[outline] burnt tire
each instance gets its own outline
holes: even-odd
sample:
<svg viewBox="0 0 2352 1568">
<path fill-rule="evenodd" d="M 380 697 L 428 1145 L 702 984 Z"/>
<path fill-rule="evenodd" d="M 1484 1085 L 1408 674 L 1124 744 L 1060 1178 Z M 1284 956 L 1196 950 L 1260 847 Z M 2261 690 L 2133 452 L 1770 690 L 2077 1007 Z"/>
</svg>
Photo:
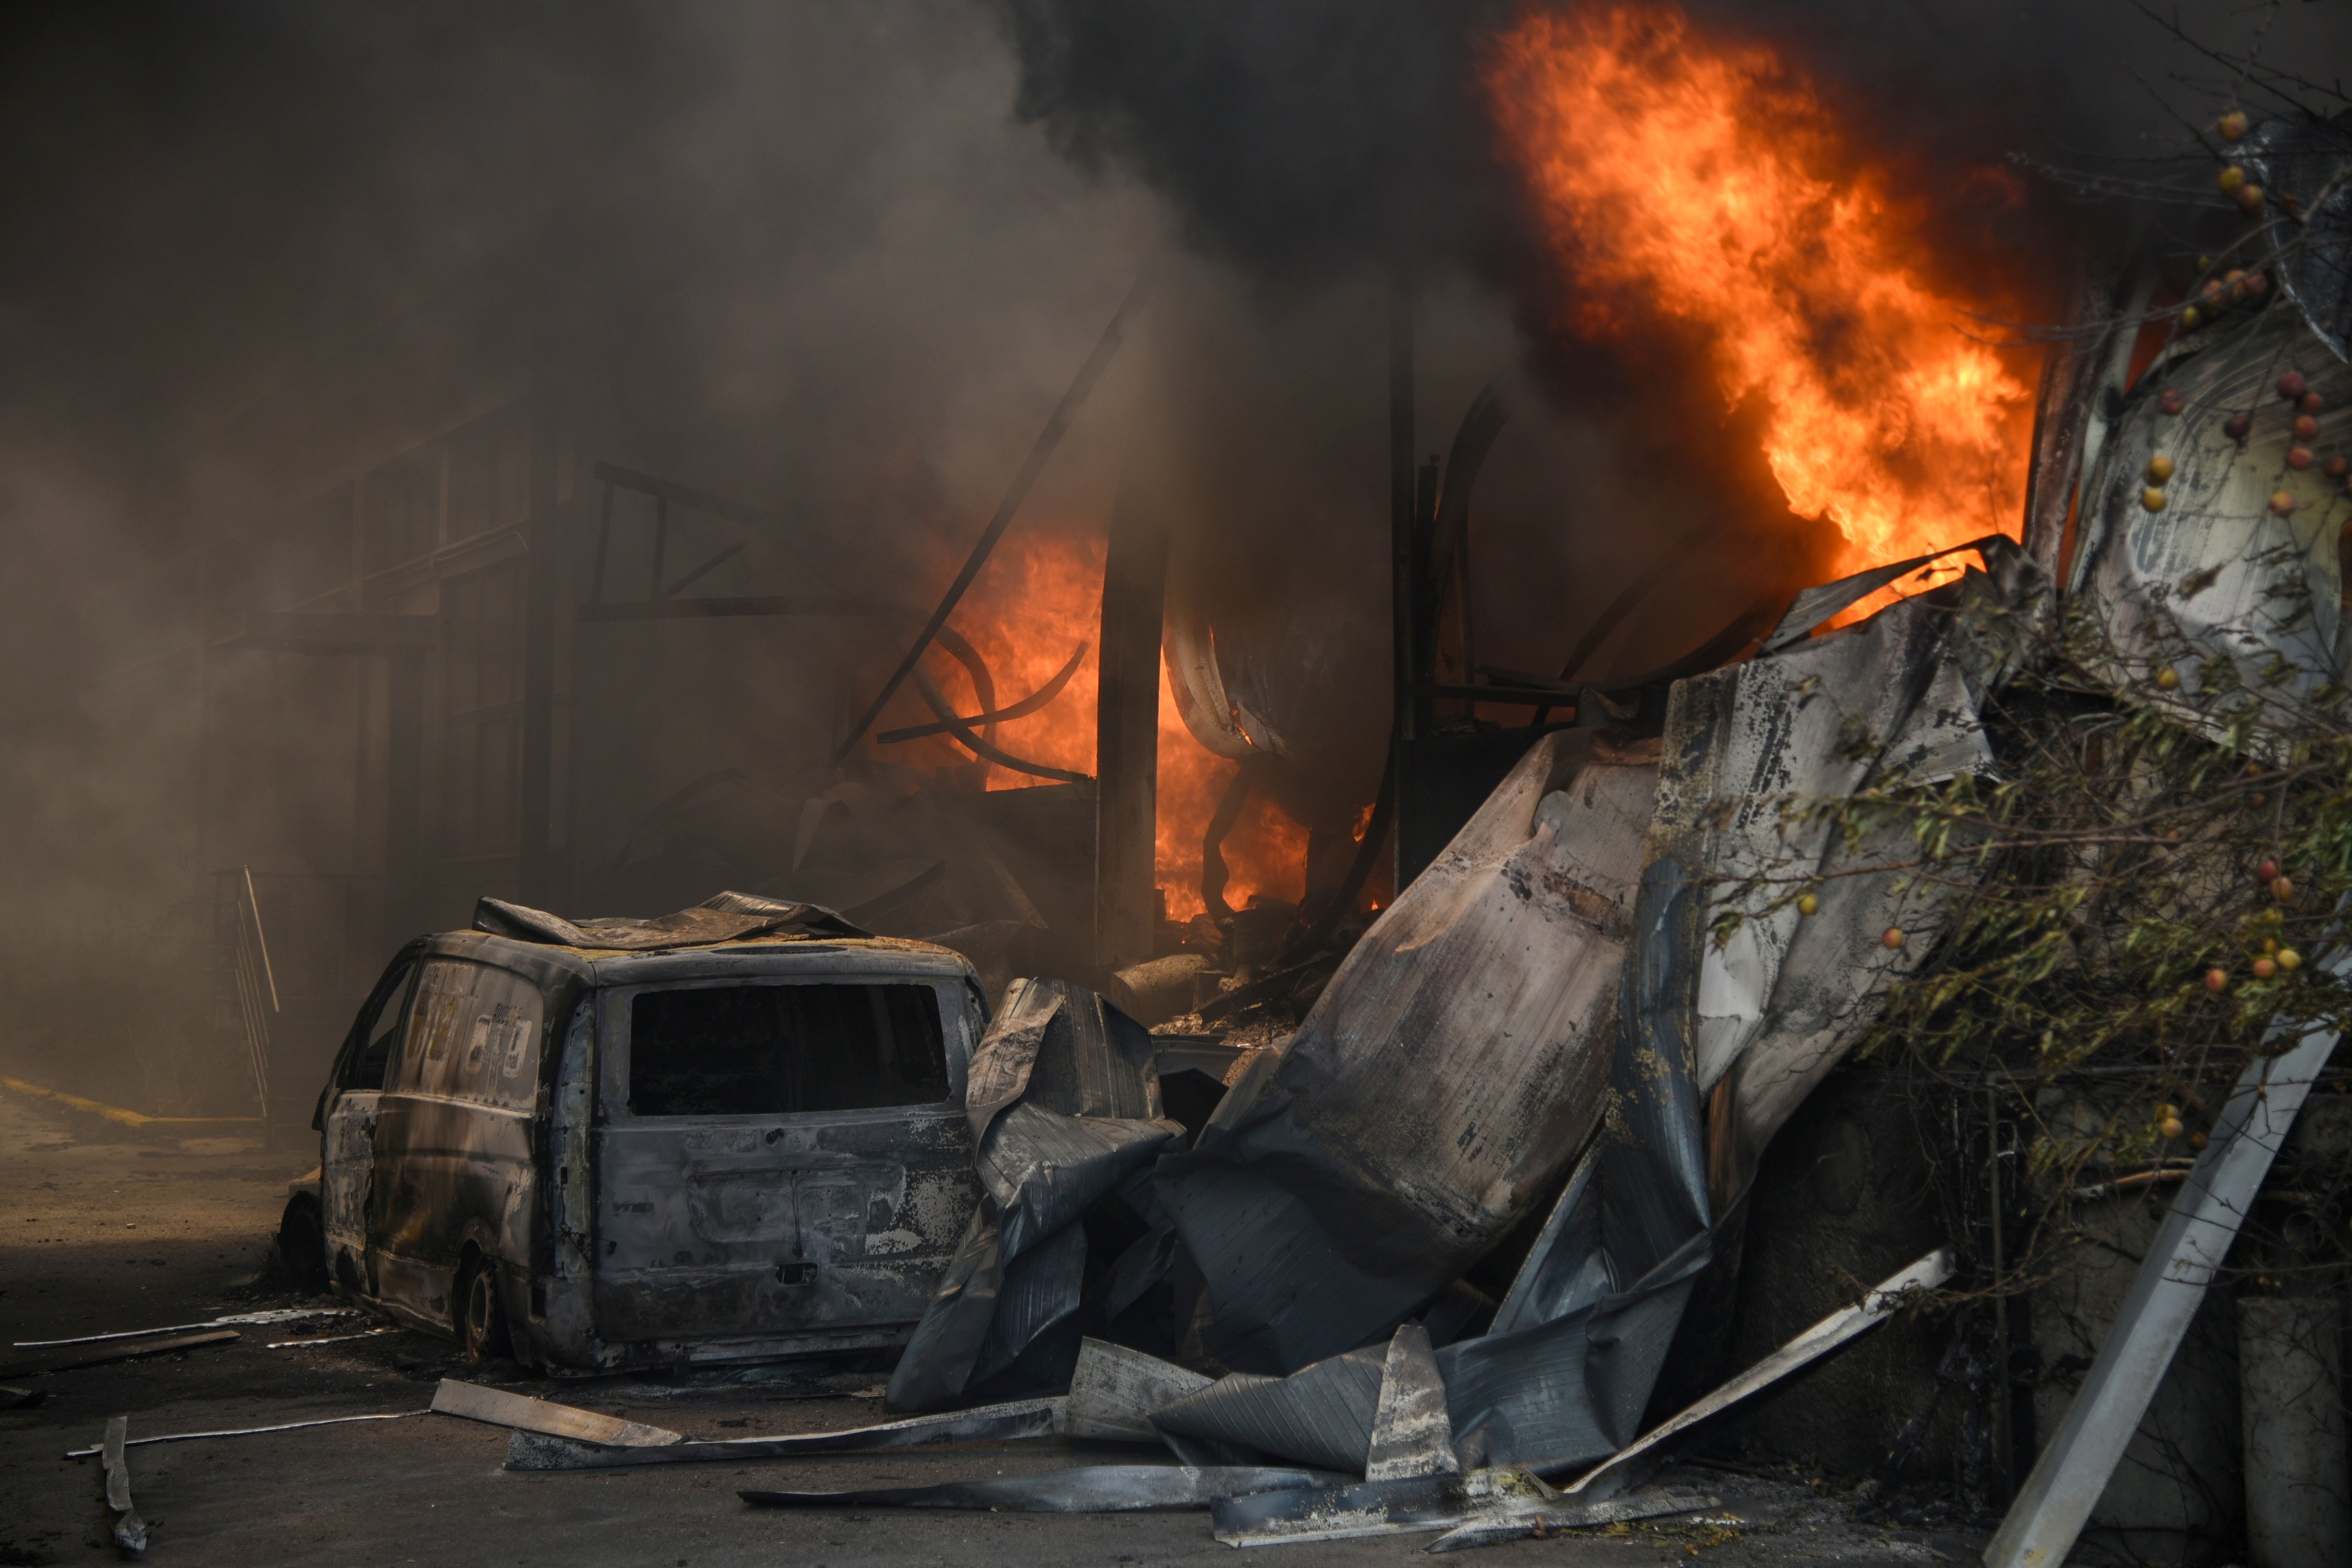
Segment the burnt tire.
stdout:
<svg viewBox="0 0 2352 1568">
<path fill-rule="evenodd" d="M 510 1343 L 495 1261 L 476 1255 L 462 1271 L 456 1299 L 457 1340 L 467 1357 L 476 1363 L 509 1356 Z"/>
<path fill-rule="evenodd" d="M 282 1215 L 276 1240 L 278 1255 L 291 1287 L 307 1294 L 323 1294 L 328 1290 L 331 1279 L 321 1212 L 316 1200 L 305 1193 L 290 1198 Z"/>
</svg>

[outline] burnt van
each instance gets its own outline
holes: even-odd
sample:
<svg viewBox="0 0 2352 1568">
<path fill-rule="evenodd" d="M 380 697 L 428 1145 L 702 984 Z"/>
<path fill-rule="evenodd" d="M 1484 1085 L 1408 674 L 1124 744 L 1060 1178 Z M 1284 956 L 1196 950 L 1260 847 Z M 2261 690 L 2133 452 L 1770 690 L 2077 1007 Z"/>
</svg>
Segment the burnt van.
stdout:
<svg viewBox="0 0 2352 1568">
<path fill-rule="evenodd" d="M 656 921 L 570 921 L 486 899 L 475 928 L 412 942 L 393 959 L 344 1039 L 314 1119 L 322 1142 L 315 1194 L 296 1193 L 284 1234 L 315 1237 L 332 1291 L 416 1328 L 454 1338 L 474 1357 L 506 1353 L 547 1371 L 603 1371 L 752 1361 L 902 1345 L 921 1316 L 978 1201 L 963 1101 L 970 1057 L 984 1026 L 984 995 L 971 964 L 945 947 L 872 937 L 813 907 L 732 894 Z"/>
</svg>

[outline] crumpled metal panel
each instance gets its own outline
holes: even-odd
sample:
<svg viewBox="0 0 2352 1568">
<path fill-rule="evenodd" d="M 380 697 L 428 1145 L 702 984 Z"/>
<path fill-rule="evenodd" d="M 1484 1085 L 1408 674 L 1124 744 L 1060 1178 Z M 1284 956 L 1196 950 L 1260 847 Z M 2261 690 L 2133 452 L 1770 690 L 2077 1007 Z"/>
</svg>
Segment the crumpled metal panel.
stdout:
<svg viewBox="0 0 2352 1568">
<path fill-rule="evenodd" d="M 1290 1042 L 1244 1072 L 1191 1151 L 1161 1159 L 1155 1185 L 1214 1304 L 1204 1343 L 1226 1365 L 1261 1373 L 1290 1372 L 1381 1336 L 1451 1282 L 1510 1229 L 1572 1159 L 1599 1118 L 1634 879 L 1655 775 L 1654 748 L 1584 729 L 1544 736 L 1437 859 L 1386 910 L 1345 961 Z"/>
<path fill-rule="evenodd" d="M 2096 601 L 2111 647 L 2099 673 L 2208 739 L 2221 739 L 2243 697 L 2209 695 L 2201 665 L 2213 658 L 2233 668 L 2238 685 L 2285 718 L 2342 674 L 2347 652 L 2338 536 L 2352 515 L 2352 499 L 2315 466 L 2298 472 L 2286 464 L 2298 409 L 2275 390 L 2281 374 L 2297 368 L 2324 402 L 2315 451 L 2341 447 L 2352 435 L 2352 367 L 2323 353 L 2295 311 L 2273 306 L 2244 323 L 2211 327 L 2141 377 L 2084 494 L 2070 591 Z M 2144 505 L 2149 459 L 2161 454 L 2176 465 L 2158 512 Z M 2162 413 L 2158 394 L 2167 388 L 2182 395 L 2180 414 Z M 2251 423 L 2243 443 L 2227 434 L 2228 422 L 2242 414 Z M 2168 691 L 2154 678 L 2169 666 L 2179 684 Z M 2271 504 L 2283 492 L 2294 508 L 2282 516 Z"/>
<path fill-rule="evenodd" d="M 2274 201 L 2294 201 L 2293 222 L 2273 224 L 2273 267 L 2287 299 L 2302 312 L 2310 327 L 2339 359 L 2352 359 L 2352 119 L 2341 116 L 2330 123 L 2298 115 L 2274 117 L 2255 127 L 2239 151 L 2239 160 Z"/>
<path fill-rule="evenodd" d="M 1153 1043 L 1149 1033 L 1092 993 L 1056 980 L 1015 980 L 972 1060 L 966 1100 L 982 1197 L 963 1240 L 893 1374 L 886 1402 L 890 1410 L 942 1410 L 966 1402 L 1031 1353 L 1059 1346 L 1056 1330 L 1075 1318 L 1081 1304 L 1087 1243 L 1080 1221 L 1087 1209 L 1149 1165 L 1183 1128 L 1161 1118 Z M 1066 1382 L 1070 1367 L 1032 1367 L 1040 1382 Z"/>
<path fill-rule="evenodd" d="M 1602 1119 L 1486 1335 L 1435 1352 L 1457 1449 L 1464 1461 L 1566 1471 L 1633 1443 L 1697 1278 L 1714 1257 L 1712 1226 L 1743 1192 L 1765 1143 L 1807 1091 L 1861 1037 L 1888 982 L 1925 958 L 1948 891 L 1895 871 L 1830 878 L 1816 916 L 1763 910 L 1786 880 L 1751 896 L 1743 932 L 1719 949 L 1709 934 L 1727 885 L 1758 875 L 1803 879 L 1854 864 L 1911 858 L 1873 842 L 1852 849 L 1829 827 L 1784 814 L 1785 804 L 1832 799 L 1902 778 L 1926 783 L 1992 763 L 1978 717 L 1984 694 L 2006 678 L 2047 624 L 2049 583 L 2019 546 L 1999 538 L 1981 543 L 1989 566 L 1849 628 L 1677 686 L 1667 720 L 1644 869 L 1612 971 L 1621 971 L 1605 1084 L 1579 1086 Z M 1370 1443 L 1381 1357 L 1357 1349 L 1277 1380 L 1234 1374 L 1160 1411 L 1162 1428 L 1314 1464 L 1361 1466 Z M 1307 1298 L 1316 1287 L 1293 1255 L 1277 1250 L 1265 1268 Z M 1463 837 L 1527 786 L 1515 773 Z M 1891 952 L 1880 939 L 1895 923 L 1918 935 Z M 1537 971 L 1527 983 L 1570 986 L 1563 973 Z M 1392 1078 L 1365 1087 L 1394 1094 Z"/>
<path fill-rule="evenodd" d="M 863 939 L 873 934 L 822 906 L 730 891 L 720 893 L 698 906 L 650 919 L 609 918 L 572 921 L 541 910 L 485 896 L 478 901 L 473 930 L 514 940 L 595 950 L 646 951 L 713 943 L 764 934 Z"/>
</svg>

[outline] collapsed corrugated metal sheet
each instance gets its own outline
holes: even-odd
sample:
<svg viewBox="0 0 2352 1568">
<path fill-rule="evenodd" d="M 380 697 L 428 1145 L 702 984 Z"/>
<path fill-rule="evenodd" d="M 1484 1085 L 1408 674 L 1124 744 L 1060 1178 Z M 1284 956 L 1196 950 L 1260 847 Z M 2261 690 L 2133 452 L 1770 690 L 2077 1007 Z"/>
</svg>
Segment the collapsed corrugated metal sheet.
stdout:
<svg viewBox="0 0 2352 1568">
<path fill-rule="evenodd" d="M 2021 549 L 2000 539 L 1980 545 L 1990 570 L 1900 603 L 1856 626 L 1677 687 L 1653 793 L 1649 761 L 1617 758 L 1598 776 L 1565 734 L 1541 742 L 1441 858 L 1367 936 L 1280 1060 L 1239 1084 L 1195 1152 L 1161 1161 L 1161 1190 L 1208 1281 L 1223 1342 L 1259 1350 L 1364 1336 L 1371 1313 L 1412 1311 L 1500 1235 L 1476 1226 L 1504 1208 L 1430 1151 L 1475 1146 L 1475 1094 L 1514 1095 L 1525 1128 L 1544 1123 L 1562 1152 L 1599 1127 L 1486 1334 L 1436 1352 L 1456 1445 L 1469 1461 L 1570 1468 L 1633 1442 L 1695 1279 L 1712 1258 L 1715 1220 L 1738 1201 L 1770 1134 L 1868 1026 L 1887 984 L 1919 962 L 1968 870 L 1862 869 L 1915 857 L 1899 827 L 1853 844 L 1806 806 L 1900 783 L 1929 783 L 1990 765 L 1979 707 L 2045 626 L 2050 585 Z M 1171 1405 L 1155 1418 L 1164 1429 L 1318 1465 L 1361 1467 L 1370 1447 L 1381 1380 L 1381 1352 L 1354 1348 L 1278 1379 L 1238 1373 Z M 1623 920 L 1627 860 L 1617 861 L 1608 925 L 1583 925 L 1560 855 L 1607 856 L 1600 804 L 1624 818 L 1654 793 L 1654 811 L 1630 925 Z M 1425 1224 L 1432 1194 L 1486 1197 L 1448 1232 Z M 1594 814 L 1530 832 L 1531 803 Z M 1529 1020 L 1576 1019 L 1576 1056 Z M 1801 917 L 1788 892 L 1818 880 L 1819 912 Z M 1720 942 L 1712 934 L 1727 905 L 1743 918 Z M 1542 1169 L 1534 1151 L 1515 1148 L 1520 1172 Z M 1538 887 L 1558 900 L 1528 919 Z M 1409 1256 L 1397 1237 L 1429 1238 Z"/>
<path fill-rule="evenodd" d="M 1506 1234 L 1559 1176 L 1598 1119 L 1633 879 L 1654 779 L 1654 747 L 1572 730 L 1541 739 L 1437 861 L 1412 883 L 1345 961 L 1287 1047 L 1244 1074 L 1192 1150 L 1162 1160 L 1156 1186 L 1214 1303 L 1205 1345 L 1225 1365 L 1264 1373 L 1289 1372 L 1366 1342 L 1423 1306 Z"/>
<path fill-rule="evenodd" d="M 1147 1031 L 1092 994 L 1057 980 L 1014 981 L 973 1058 L 966 1103 L 983 1197 L 961 1245 L 891 1378 L 887 1403 L 893 1410 L 935 1410 L 967 1403 L 1006 1374 L 1041 1385 L 1066 1384 L 1078 1350 L 1077 1322 L 1087 1263 L 1086 1211 L 1147 1168 L 1182 1127 L 1161 1118 L 1153 1040 Z"/>
<path fill-rule="evenodd" d="M 2352 514 L 2352 500 L 2315 465 L 2297 469 L 2287 462 L 2301 409 L 2277 387 L 2283 374 L 2296 368 L 2324 402 L 2316 442 L 2341 438 L 2352 416 L 2352 367 L 2318 353 L 2297 313 L 2273 307 L 2242 323 L 2224 322 L 2188 338 L 2140 377 L 2083 494 L 2070 591 L 2098 606 L 2100 646 L 2089 651 L 2096 673 L 2209 739 L 2221 740 L 2249 700 L 2263 705 L 2263 721 L 2289 724 L 2338 677 L 2347 653 L 2337 537 Z M 2150 461 L 2163 456 L 2175 466 L 2168 480 L 2151 483 Z M 2166 392 L 2179 395 L 2179 412 L 2167 412 Z M 2177 685 L 2158 683 L 2167 668 Z"/>
</svg>

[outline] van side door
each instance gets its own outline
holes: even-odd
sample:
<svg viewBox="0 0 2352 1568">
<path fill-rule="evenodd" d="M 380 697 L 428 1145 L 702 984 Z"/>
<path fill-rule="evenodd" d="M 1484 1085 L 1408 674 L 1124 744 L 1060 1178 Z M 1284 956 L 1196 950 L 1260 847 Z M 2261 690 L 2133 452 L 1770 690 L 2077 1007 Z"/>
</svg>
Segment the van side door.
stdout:
<svg viewBox="0 0 2352 1568">
<path fill-rule="evenodd" d="M 388 1066 L 406 1016 L 407 999 L 424 944 L 413 942 L 397 954 L 368 994 L 340 1049 L 313 1121 L 321 1133 L 321 1203 L 328 1263 L 337 1285 L 347 1294 L 373 1296 L 375 1280 L 369 1263 L 365 1219 L 379 1102 Z"/>
<path fill-rule="evenodd" d="M 538 981 L 470 958 L 434 954 L 423 962 L 402 1041 L 379 1102 L 367 1222 L 379 1298 L 399 1316 L 442 1332 L 453 1329 L 451 1296 L 464 1249 L 469 1242 L 488 1257 L 501 1257 L 511 1224 L 527 1211 L 544 1001 Z"/>
</svg>

